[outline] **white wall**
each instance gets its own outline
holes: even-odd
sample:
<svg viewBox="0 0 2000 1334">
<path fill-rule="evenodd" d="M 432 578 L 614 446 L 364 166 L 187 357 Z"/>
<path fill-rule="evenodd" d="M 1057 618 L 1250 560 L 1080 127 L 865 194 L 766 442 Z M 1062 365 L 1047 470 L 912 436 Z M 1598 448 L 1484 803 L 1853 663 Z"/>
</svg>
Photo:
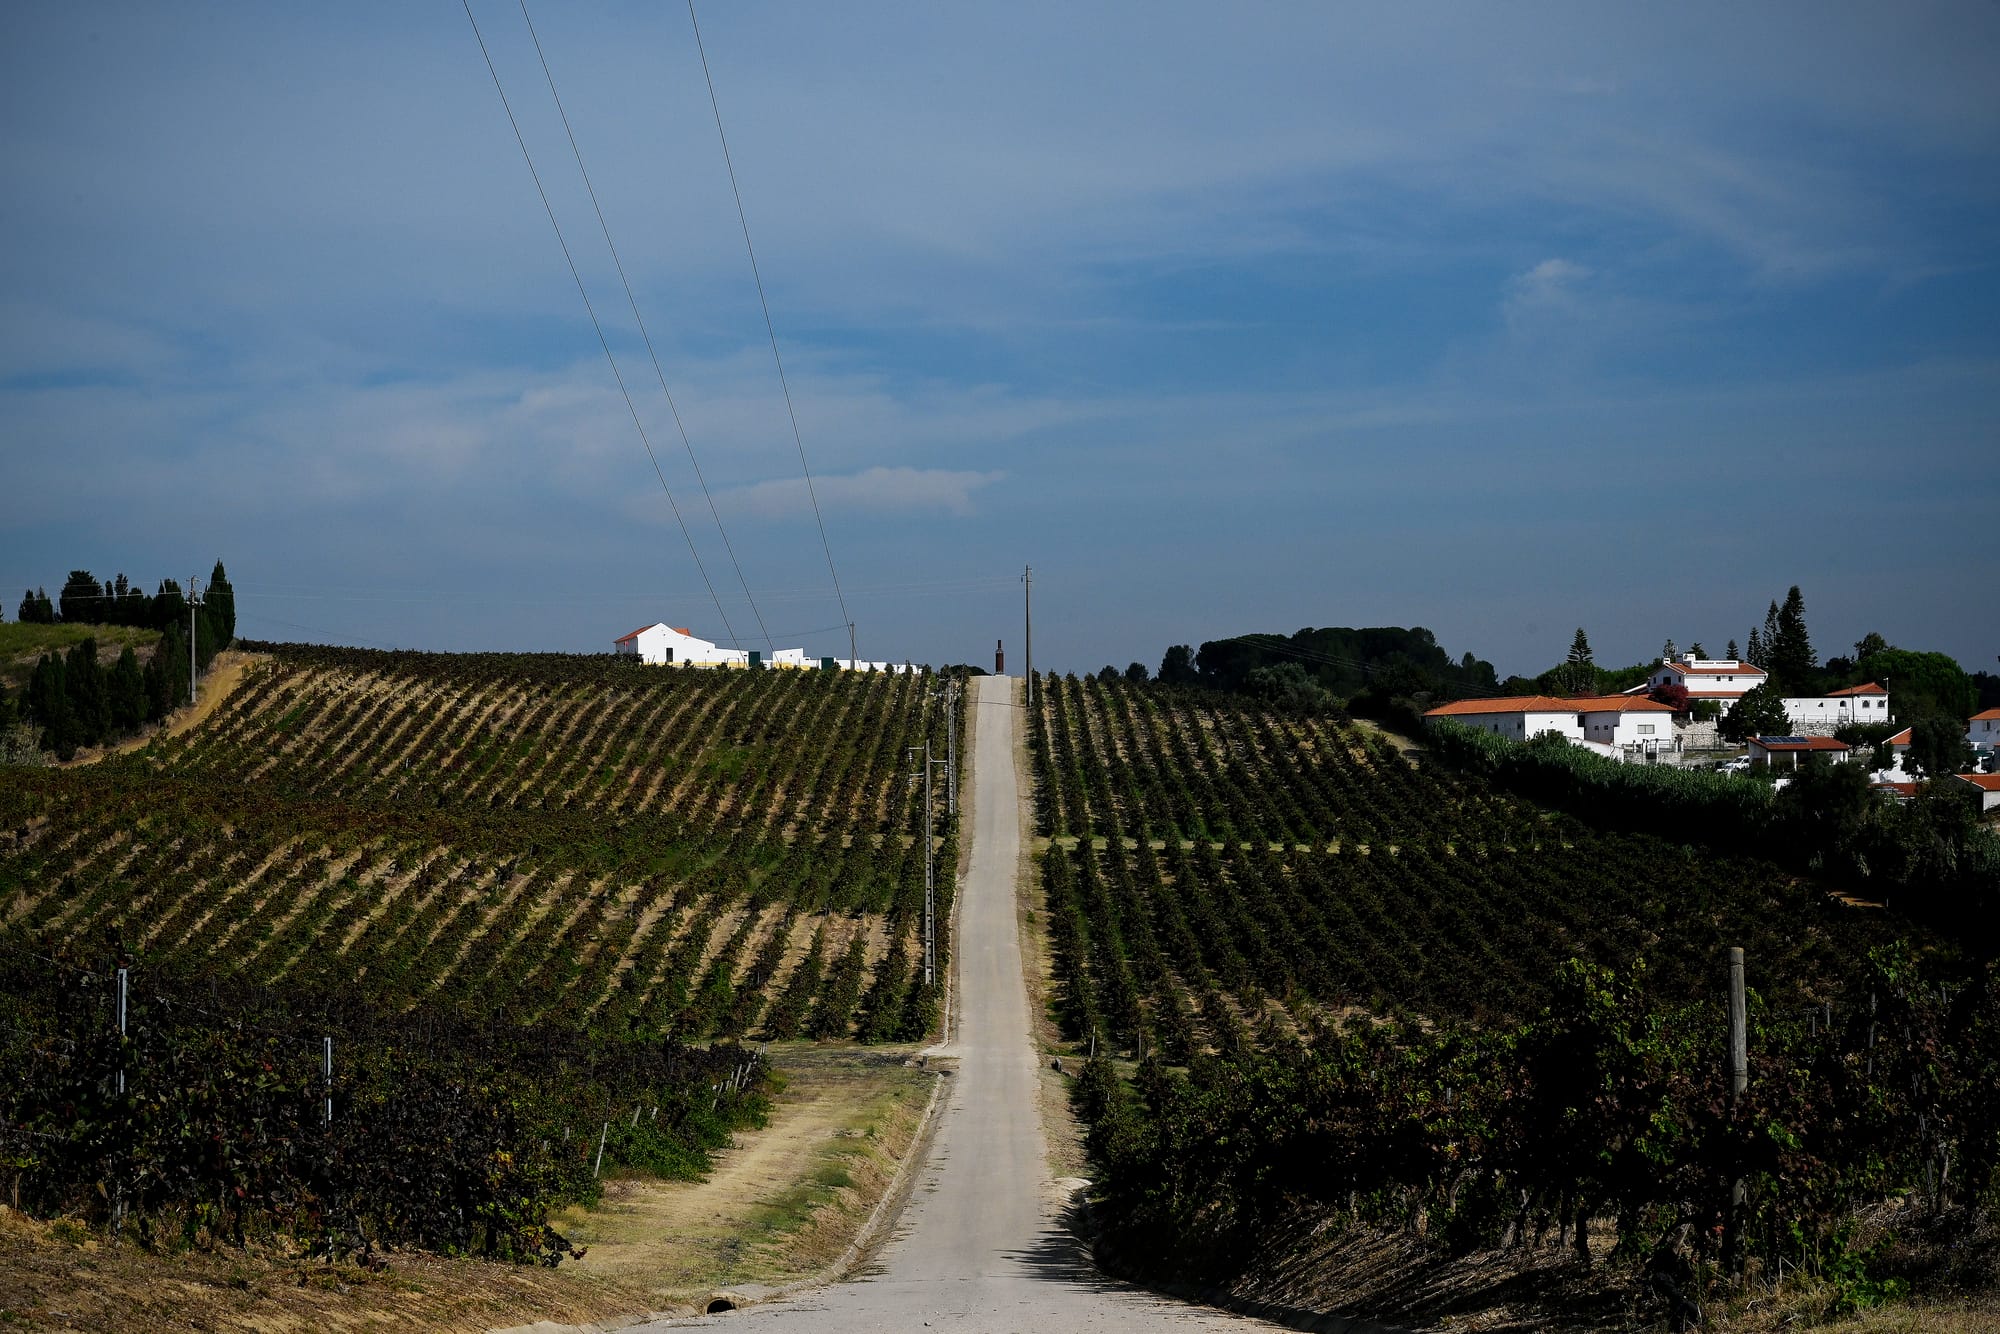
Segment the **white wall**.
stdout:
<svg viewBox="0 0 2000 1334">
<path fill-rule="evenodd" d="M 1967 742 L 1976 748 L 1985 749 L 1993 749 L 2000 748 L 2000 719 L 1988 719 L 1969 720 L 1967 730 Z"/>
<path fill-rule="evenodd" d="M 1782 702 L 1794 733 L 1802 735 L 1830 735 L 1840 727 L 1852 723 L 1890 722 L 1889 696 L 1882 696 L 1786 697 Z"/>
<path fill-rule="evenodd" d="M 1671 748 L 1674 738 L 1671 712 L 1645 710 L 1623 711 L 1605 711 L 1584 713 L 1584 737 L 1589 741 L 1607 743 L 1615 746 L 1651 744 L 1663 748 Z"/>
</svg>

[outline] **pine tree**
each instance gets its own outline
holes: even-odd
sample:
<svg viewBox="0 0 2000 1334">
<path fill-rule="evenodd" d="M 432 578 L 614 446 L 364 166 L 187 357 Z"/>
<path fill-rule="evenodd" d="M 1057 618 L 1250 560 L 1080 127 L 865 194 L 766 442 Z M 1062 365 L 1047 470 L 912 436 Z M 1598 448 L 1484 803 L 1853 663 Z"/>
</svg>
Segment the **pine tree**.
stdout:
<svg viewBox="0 0 2000 1334">
<path fill-rule="evenodd" d="M 1725 653 L 1726 659 L 1732 661 L 1740 661 L 1738 643 L 1733 638 L 1727 642 Z"/>
<path fill-rule="evenodd" d="M 1798 586 L 1791 586 L 1781 609 L 1775 613 L 1776 636 L 1767 636 L 1767 651 L 1771 657 L 1770 670 L 1783 690 L 1804 694 L 1811 689 L 1818 665 L 1806 625 L 1802 594 Z"/>
<path fill-rule="evenodd" d="M 1663 661 L 1671 662 L 1679 660 L 1679 651 L 1675 641 L 1670 635 L 1663 644 L 1662 657 Z"/>
<path fill-rule="evenodd" d="M 1690 645 L 1689 652 L 1698 660 L 1706 660 L 1707 656 L 1705 648 L 1700 641 L 1695 641 Z"/>
<path fill-rule="evenodd" d="M 64 623 L 93 623 L 99 618 L 102 602 L 101 586 L 88 570 L 72 570 L 60 593 L 60 615 Z"/>
<path fill-rule="evenodd" d="M 1766 650 L 1760 631 L 1753 627 L 1749 637 L 1743 660 L 1761 668 L 1766 666 Z"/>
<path fill-rule="evenodd" d="M 1583 627 L 1577 627 L 1563 670 L 1563 679 L 1566 690 L 1573 694 L 1595 693 L 1597 676 L 1592 650 Z"/>
</svg>

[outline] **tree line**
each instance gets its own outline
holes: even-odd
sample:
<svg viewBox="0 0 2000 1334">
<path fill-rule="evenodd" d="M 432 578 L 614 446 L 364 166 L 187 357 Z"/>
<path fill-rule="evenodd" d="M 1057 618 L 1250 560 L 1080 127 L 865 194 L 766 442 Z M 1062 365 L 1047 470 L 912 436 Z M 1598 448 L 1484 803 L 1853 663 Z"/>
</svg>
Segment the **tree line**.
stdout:
<svg viewBox="0 0 2000 1334">
<path fill-rule="evenodd" d="M 128 626 L 161 632 L 145 663 L 129 643 L 110 666 L 102 665 L 95 636 L 79 640 L 66 652 L 43 653 L 18 700 L 7 697 L 0 687 L 0 726 L 23 722 L 36 731 L 35 746 L 67 761 L 79 749 L 132 735 L 148 724 L 158 723 L 191 694 L 191 671 L 205 670 L 217 652 L 234 641 L 235 615 L 233 588 L 219 559 L 199 603 L 193 607 L 176 580 L 162 580 L 155 594 L 148 596 L 122 574 L 101 584 L 88 570 L 73 570 L 54 604 L 41 588 L 23 594 L 19 619 L 23 624 Z"/>
</svg>

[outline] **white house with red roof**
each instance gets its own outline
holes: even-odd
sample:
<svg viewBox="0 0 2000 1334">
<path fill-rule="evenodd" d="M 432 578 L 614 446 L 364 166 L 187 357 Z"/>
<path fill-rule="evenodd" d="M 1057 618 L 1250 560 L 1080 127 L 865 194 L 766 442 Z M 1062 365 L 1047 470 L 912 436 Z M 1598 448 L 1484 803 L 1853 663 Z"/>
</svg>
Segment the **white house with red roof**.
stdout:
<svg viewBox="0 0 2000 1334">
<path fill-rule="evenodd" d="M 1976 750 L 2000 750 L 2000 708 L 1993 708 L 1974 714 L 1968 721 L 1966 734 L 1968 743 Z"/>
<path fill-rule="evenodd" d="M 1763 669 L 1739 660 L 1699 659 L 1689 652 L 1677 660 L 1663 658 L 1642 689 L 1632 693 L 1643 694 L 1666 685 L 1676 685 L 1686 688 L 1691 701 L 1711 700 L 1719 704 L 1725 714 L 1749 689 L 1766 684 L 1769 676 Z"/>
<path fill-rule="evenodd" d="M 1643 697 L 1618 695 L 1580 698 L 1525 696 L 1455 701 L 1425 712 L 1427 722 L 1445 719 L 1522 742 L 1544 733 L 1555 733 L 1572 742 L 1615 757 L 1654 754 L 1675 748 L 1672 707 Z"/>
<path fill-rule="evenodd" d="M 653 665 L 687 665 L 713 667 L 742 667 L 748 665 L 749 655 L 746 650 L 721 648 L 713 642 L 695 636 L 690 629 L 655 623 L 637 629 L 614 641 L 614 650 L 618 655 L 637 658 L 640 662 Z"/>
<path fill-rule="evenodd" d="M 1834 691 L 1820 697 L 1785 697 L 1783 703 L 1791 728 L 1800 735 L 1830 735 L 1841 727 L 1857 723 L 1885 723 L 1891 721 L 1889 693 L 1882 685 L 1871 682 Z"/>
<path fill-rule="evenodd" d="M 1958 780 L 1971 784 L 1979 792 L 1981 804 L 1980 809 L 1983 814 L 2000 810 L 2000 774 L 1975 774 L 1973 775 L 1958 775 Z"/>
</svg>

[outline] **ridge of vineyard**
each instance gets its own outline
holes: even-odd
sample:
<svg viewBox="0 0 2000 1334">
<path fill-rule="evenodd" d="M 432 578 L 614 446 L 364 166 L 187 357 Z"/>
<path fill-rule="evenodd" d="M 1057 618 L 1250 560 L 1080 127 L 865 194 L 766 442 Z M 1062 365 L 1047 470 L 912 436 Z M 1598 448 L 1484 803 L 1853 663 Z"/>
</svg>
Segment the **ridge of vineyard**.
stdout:
<svg viewBox="0 0 2000 1334">
<path fill-rule="evenodd" d="M 906 750 L 947 731 L 931 674 L 683 670 L 545 653 L 450 655 L 249 644 L 252 656 L 234 691 L 190 730 L 83 768 L 0 768 L 0 1097 L 0 1189 L 41 1215 L 68 1214 L 148 1242 L 284 1233 L 314 1254 L 362 1256 L 384 1243 L 556 1264 L 571 1248 L 546 1222 L 559 1207 L 596 1198 L 604 1168 L 697 1175 L 734 1130 L 762 1123 L 771 1068 L 752 1043 L 792 1039 L 918 1041 L 935 1027 L 940 989 L 921 974 L 925 821 Z M 956 864 L 953 821 L 933 819 L 941 865 Z M 950 923 L 950 878 L 938 893 L 940 926 Z"/>
<path fill-rule="evenodd" d="M 115 939 L 156 966 L 262 983 L 354 981 L 387 1006 L 441 1003 L 520 1020 L 685 1038 L 919 1037 L 932 1023 L 936 1000 L 917 983 L 923 890 L 917 793 L 901 776 L 928 722 L 943 730 L 929 675 L 825 672 L 693 672 L 566 655 L 389 653 L 355 649 L 252 645 L 266 654 L 204 724 L 129 757 L 75 770 L 0 770 L 0 916 L 8 933 L 50 946 Z M 941 819 L 948 866 L 955 837 Z"/>
<path fill-rule="evenodd" d="M 1050 674 L 1028 725 L 1039 780 L 1037 820 L 1051 844 L 1041 863 L 1056 973 L 1058 1018 L 1070 1038 L 1182 1061 L 1200 1050 L 1245 1050 L 1267 1034 L 1300 1032 L 1353 1007 L 1436 1018 L 1504 1019 L 1530 1016 L 1545 1002 L 1555 966 L 1570 957 L 1622 967 L 1644 958 L 1652 985 L 1682 996 L 1711 986 L 1716 939 L 1748 945 L 1783 1001 L 1818 998 L 1817 982 L 1888 938 L 1887 928 L 1764 862 L 1712 855 L 1657 838 L 1597 831 L 1432 764 L 1411 764 L 1385 735 L 1336 718 L 1277 712 L 1235 696 Z"/>
</svg>

